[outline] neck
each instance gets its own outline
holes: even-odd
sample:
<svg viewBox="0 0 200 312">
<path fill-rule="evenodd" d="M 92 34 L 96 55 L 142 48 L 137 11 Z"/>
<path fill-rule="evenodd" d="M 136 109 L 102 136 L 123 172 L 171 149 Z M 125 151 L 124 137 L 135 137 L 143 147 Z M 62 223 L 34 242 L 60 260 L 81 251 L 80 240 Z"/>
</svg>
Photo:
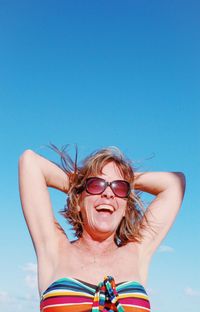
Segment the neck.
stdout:
<svg viewBox="0 0 200 312">
<path fill-rule="evenodd" d="M 79 244 L 90 252 L 92 253 L 99 254 L 111 252 L 117 249 L 118 248 L 115 242 L 114 241 L 114 234 L 107 237 L 103 239 L 98 238 L 98 239 L 93 237 L 88 233 L 85 231 L 84 230 L 81 237 L 79 240 Z"/>
</svg>

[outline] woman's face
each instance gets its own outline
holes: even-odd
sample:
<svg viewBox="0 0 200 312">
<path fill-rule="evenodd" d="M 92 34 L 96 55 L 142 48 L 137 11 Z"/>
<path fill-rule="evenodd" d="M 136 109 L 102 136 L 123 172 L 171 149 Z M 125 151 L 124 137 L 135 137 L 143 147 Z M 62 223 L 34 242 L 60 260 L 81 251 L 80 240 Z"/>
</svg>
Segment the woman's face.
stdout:
<svg viewBox="0 0 200 312">
<path fill-rule="evenodd" d="M 108 186 L 102 194 L 97 195 L 93 195 L 89 194 L 84 190 L 81 195 L 79 205 L 82 216 L 83 222 L 83 232 L 85 231 L 92 236 L 98 238 L 102 238 L 107 237 L 114 234 L 120 222 L 125 214 L 125 212 L 127 205 L 127 199 L 118 197 L 113 193 L 112 189 Z M 124 178 L 121 174 L 119 169 L 114 162 L 110 162 L 103 167 L 102 174 L 97 176 L 104 179 L 108 182 L 111 182 L 115 180 L 124 180 Z"/>
</svg>

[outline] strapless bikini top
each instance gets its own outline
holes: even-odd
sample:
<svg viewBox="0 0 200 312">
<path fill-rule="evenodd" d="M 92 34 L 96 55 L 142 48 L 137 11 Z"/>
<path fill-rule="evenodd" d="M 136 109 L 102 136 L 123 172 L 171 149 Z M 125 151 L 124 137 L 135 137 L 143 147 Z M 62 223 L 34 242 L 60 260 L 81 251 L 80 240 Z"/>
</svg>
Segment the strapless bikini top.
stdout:
<svg viewBox="0 0 200 312">
<path fill-rule="evenodd" d="M 142 285 L 138 282 L 130 281 L 116 284 L 112 276 L 108 276 L 103 279 L 105 280 L 96 285 L 95 285 L 73 278 L 63 278 L 53 282 L 41 296 L 40 309 L 41 312 L 114 312 L 150 312 L 150 304 L 147 293 Z"/>
</svg>

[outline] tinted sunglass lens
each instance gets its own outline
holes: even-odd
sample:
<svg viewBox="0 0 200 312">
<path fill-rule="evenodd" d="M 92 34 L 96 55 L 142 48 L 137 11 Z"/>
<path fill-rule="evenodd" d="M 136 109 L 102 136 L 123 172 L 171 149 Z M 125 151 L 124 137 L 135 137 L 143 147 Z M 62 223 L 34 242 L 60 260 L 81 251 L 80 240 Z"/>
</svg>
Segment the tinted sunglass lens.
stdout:
<svg viewBox="0 0 200 312">
<path fill-rule="evenodd" d="M 86 190 L 89 194 L 96 195 L 103 193 L 108 186 L 110 186 L 114 194 L 119 197 L 124 198 L 128 197 L 128 196 L 130 192 L 130 186 L 128 182 L 127 181 L 119 180 L 114 181 L 110 183 L 107 182 L 103 179 L 96 177 L 92 177 L 94 178 L 88 178 L 86 181 Z"/>
<path fill-rule="evenodd" d="M 104 180 L 103 180 L 96 178 L 90 178 L 92 179 L 88 179 L 86 185 L 86 189 L 89 193 L 94 194 L 99 194 L 103 192 L 105 188 L 105 184 Z"/>
<path fill-rule="evenodd" d="M 120 197 L 124 198 L 122 197 L 127 197 L 129 195 L 130 189 L 129 183 L 125 181 L 116 181 L 112 183 L 112 187 L 113 191 L 114 192 L 116 196 Z"/>
</svg>

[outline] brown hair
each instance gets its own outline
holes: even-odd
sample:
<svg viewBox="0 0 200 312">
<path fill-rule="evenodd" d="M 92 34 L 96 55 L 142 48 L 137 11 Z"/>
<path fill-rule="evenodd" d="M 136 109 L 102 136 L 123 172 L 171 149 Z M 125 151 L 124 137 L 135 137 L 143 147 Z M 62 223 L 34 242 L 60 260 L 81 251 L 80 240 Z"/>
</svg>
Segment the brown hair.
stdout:
<svg viewBox="0 0 200 312">
<path fill-rule="evenodd" d="M 83 225 L 81 215 L 77 208 L 78 206 L 79 196 L 76 194 L 80 194 L 84 188 L 84 184 L 86 179 L 91 176 L 95 176 L 101 174 L 104 166 L 110 162 L 114 162 L 116 164 L 125 180 L 132 184 L 134 181 L 134 170 L 130 160 L 129 161 L 118 148 L 114 147 L 103 148 L 91 154 L 84 160 L 80 166 L 77 165 L 77 147 L 76 150 L 75 161 L 73 161 L 67 152 L 65 147 L 60 150 L 51 143 L 51 147 L 60 155 L 62 168 L 68 175 L 70 180 L 70 188 L 68 192 L 68 196 L 66 205 L 64 209 L 61 213 L 69 222 L 72 225 L 77 237 L 81 237 L 83 230 Z M 140 242 L 142 238 L 141 230 L 144 226 L 143 218 L 145 218 L 143 205 L 138 193 L 132 190 L 127 200 L 127 206 L 125 214 L 119 225 L 115 234 L 115 241 L 118 246 L 124 245 L 128 242 Z"/>
</svg>

